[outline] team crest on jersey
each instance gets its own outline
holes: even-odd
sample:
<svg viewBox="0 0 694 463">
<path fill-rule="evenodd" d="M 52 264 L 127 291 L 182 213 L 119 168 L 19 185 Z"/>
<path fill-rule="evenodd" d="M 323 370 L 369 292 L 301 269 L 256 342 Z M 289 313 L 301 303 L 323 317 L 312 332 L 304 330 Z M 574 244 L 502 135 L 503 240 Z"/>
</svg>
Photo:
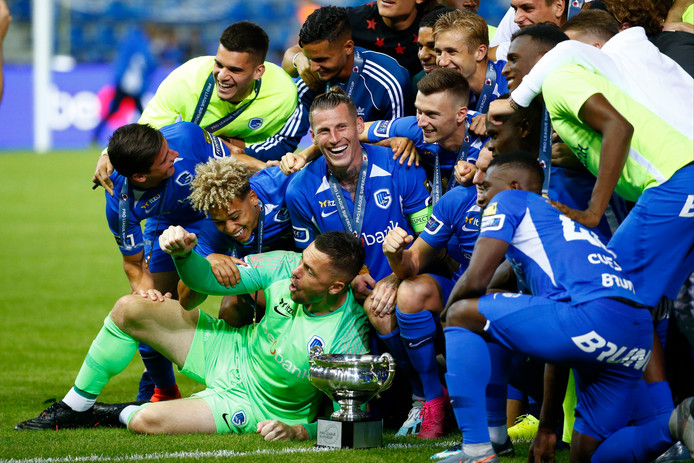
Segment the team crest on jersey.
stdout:
<svg viewBox="0 0 694 463">
<path fill-rule="evenodd" d="M 249 121 L 248 126 L 250 129 L 255 130 L 259 129 L 262 125 L 264 120 L 262 119 L 264 118 L 251 118 Z"/>
<path fill-rule="evenodd" d="M 493 215 L 497 213 L 497 202 L 494 202 L 490 204 L 484 209 L 483 216 L 492 215 Z"/>
<path fill-rule="evenodd" d="M 392 195 L 388 189 L 379 189 L 374 194 L 374 198 L 378 207 L 382 209 L 388 209 L 392 201 Z"/>
<path fill-rule="evenodd" d="M 389 128 L 391 121 L 389 120 L 382 120 L 377 123 L 377 124 L 374 130 L 374 133 L 379 136 L 388 137 Z"/>
<path fill-rule="evenodd" d="M 429 219 L 425 227 L 426 231 L 429 233 L 433 235 L 437 233 L 441 228 L 443 226 L 443 222 L 438 219 L 432 214 L 429 218 Z"/>
<path fill-rule="evenodd" d="M 243 410 L 239 410 L 234 413 L 232 417 L 232 423 L 237 426 L 242 426 L 246 424 L 247 420 L 246 414 Z"/>
<path fill-rule="evenodd" d="M 178 185 L 183 186 L 189 185 L 192 181 L 193 177 L 188 171 L 184 171 L 175 180 Z"/>
<path fill-rule="evenodd" d="M 505 220 L 505 214 L 496 214 L 498 215 L 487 216 L 483 217 L 481 223 L 481 232 L 488 231 L 493 231 L 501 229 L 503 227 Z"/>
<path fill-rule="evenodd" d="M 283 208 L 279 209 L 279 210 L 275 216 L 274 220 L 277 222 L 285 222 L 289 220 L 290 218 L 289 213 L 287 209 L 283 207 Z"/>
<path fill-rule="evenodd" d="M 316 335 L 313 335 L 309 342 L 307 346 L 309 354 L 310 354 L 313 347 L 315 346 L 319 346 L 324 349 L 325 348 L 325 344 L 324 340 L 320 337 Z"/>
<path fill-rule="evenodd" d="M 293 230 L 293 234 L 294 238 L 297 243 L 304 243 L 308 241 L 309 237 L 309 233 L 307 229 L 305 228 L 295 227 L 294 225 Z"/>
<path fill-rule="evenodd" d="M 572 2 L 572 6 L 575 7 L 579 7 L 579 3 L 578 0 L 573 0 Z"/>
<path fill-rule="evenodd" d="M 486 79 L 485 81 L 485 85 L 491 85 L 491 79 Z"/>
</svg>

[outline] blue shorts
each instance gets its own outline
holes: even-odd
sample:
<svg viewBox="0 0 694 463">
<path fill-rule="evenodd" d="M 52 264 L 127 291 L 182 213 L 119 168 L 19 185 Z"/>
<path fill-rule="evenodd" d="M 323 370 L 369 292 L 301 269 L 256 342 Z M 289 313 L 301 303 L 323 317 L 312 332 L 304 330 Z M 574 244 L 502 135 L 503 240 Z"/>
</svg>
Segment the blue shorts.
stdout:
<svg viewBox="0 0 694 463">
<path fill-rule="evenodd" d="M 666 183 L 645 190 L 630 213 L 609 242 L 607 248 L 617 255 L 617 260 L 634 284 L 637 296 L 647 305 L 654 307 L 663 295 L 676 300 L 677 292 L 694 268 L 694 163 L 679 169 Z"/>
<path fill-rule="evenodd" d="M 510 349 L 547 362 L 568 366 L 574 368 L 577 394 L 575 429 L 579 432 L 601 440 L 627 425 L 638 390 L 638 381 L 642 376 L 651 353 L 653 338 L 652 320 L 648 310 L 633 307 L 611 299 L 599 299 L 576 306 L 540 297 L 508 293 L 498 293 L 480 297 L 478 309 L 488 320 L 485 330 L 495 341 Z"/>
</svg>

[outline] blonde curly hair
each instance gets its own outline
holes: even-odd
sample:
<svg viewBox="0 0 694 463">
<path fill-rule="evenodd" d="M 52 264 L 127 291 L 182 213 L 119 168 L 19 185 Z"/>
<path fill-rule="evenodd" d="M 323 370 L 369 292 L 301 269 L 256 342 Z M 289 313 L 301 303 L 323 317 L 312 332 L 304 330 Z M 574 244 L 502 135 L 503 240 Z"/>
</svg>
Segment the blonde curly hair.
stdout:
<svg viewBox="0 0 694 463">
<path fill-rule="evenodd" d="M 232 157 L 212 159 L 203 164 L 198 164 L 195 169 L 196 175 L 191 184 L 191 193 L 189 197 L 192 207 L 197 210 L 209 215 L 210 209 L 223 209 L 228 207 L 231 202 L 237 198 L 244 198 L 251 189 L 249 181 L 251 174 L 245 165 Z"/>
</svg>

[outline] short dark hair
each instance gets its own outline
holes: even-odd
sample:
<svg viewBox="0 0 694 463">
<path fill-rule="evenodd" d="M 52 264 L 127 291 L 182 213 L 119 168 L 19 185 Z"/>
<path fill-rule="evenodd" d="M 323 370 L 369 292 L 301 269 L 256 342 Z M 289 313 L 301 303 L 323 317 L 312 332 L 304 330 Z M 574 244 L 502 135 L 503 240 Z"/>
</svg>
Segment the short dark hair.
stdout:
<svg viewBox="0 0 694 463">
<path fill-rule="evenodd" d="M 345 104 L 347 106 L 350 113 L 355 119 L 358 115 L 356 106 L 352 99 L 347 95 L 343 89 L 338 86 L 332 86 L 328 92 L 318 95 L 313 101 L 309 110 L 309 121 L 312 128 L 313 126 L 313 113 L 317 110 L 329 110 L 335 108 L 341 104 Z"/>
<path fill-rule="evenodd" d="M 565 32 L 570 31 L 574 31 L 593 34 L 607 41 L 619 32 L 619 24 L 611 14 L 605 11 L 597 9 L 589 9 L 583 11 L 566 22 L 561 28 Z"/>
<path fill-rule="evenodd" d="M 516 169 L 527 171 L 530 175 L 534 177 L 540 187 L 544 181 L 544 172 L 536 156 L 534 156 L 528 152 L 523 150 L 517 150 L 494 156 L 488 167 L 488 170 L 494 167 L 508 168 L 509 167 Z"/>
<path fill-rule="evenodd" d="M 526 36 L 539 44 L 544 45 L 544 52 L 548 51 L 561 42 L 569 40 L 568 36 L 554 23 L 550 22 L 543 22 L 524 27 L 517 31 L 512 36 L 511 41 L 512 41 L 519 37 Z"/>
<path fill-rule="evenodd" d="M 123 176 L 130 177 L 135 174 L 148 174 L 155 159 L 161 150 L 164 138 L 159 131 L 148 125 L 133 123 L 118 128 L 109 139 L 108 150 L 109 159 L 114 168 Z"/>
<path fill-rule="evenodd" d="M 337 272 L 344 273 L 347 285 L 352 279 L 358 275 L 364 264 L 365 256 L 365 250 L 361 243 L 361 241 L 352 234 L 345 231 L 329 231 L 317 235 L 313 243 L 316 249 L 329 257 L 333 265 L 333 267 Z"/>
<path fill-rule="evenodd" d="M 456 9 L 448 7 L 447 6 L 439 5 L 431 11 L 424 15 L 420 21 L 419 28 L 433 28 L 437 20 L 443 15 Z"/>
<path fill-rule="evenodd" d="M 344 37 L 351 38 L 351 26 L 346 9 L 342 7 L 330 6 L 325 6 L 317 9 L 307 17 L 299 32 L 299 44 L 302 48 L 304 45 L 316 42 L 327 41 L 331 44 Z"/>
<path fill-rule="evenodd" d="M 269 39 L 267 34 L 262 27 L 249 21 L 244 20 L 233 24 L 227 27 L 223 32 L 220 38 L 220 44 L 226 49 L 233 52 L 248 53 L 257 58 L 260 63 L 264 62 L 269 48 Z"/>
<path fill-rule="evenodd" d="M 418 91 L 424 95 L 429 95 L 440 92 L 445 91 L 449 92 L 458 99 L 464 101 L 464 106 L 468 103 L 470 90 L 468 81 L 458 72 L 454 70 L 445 68 L 435 68 L 428 74 L 423 77 L 417 84 Z"/>
</svg>

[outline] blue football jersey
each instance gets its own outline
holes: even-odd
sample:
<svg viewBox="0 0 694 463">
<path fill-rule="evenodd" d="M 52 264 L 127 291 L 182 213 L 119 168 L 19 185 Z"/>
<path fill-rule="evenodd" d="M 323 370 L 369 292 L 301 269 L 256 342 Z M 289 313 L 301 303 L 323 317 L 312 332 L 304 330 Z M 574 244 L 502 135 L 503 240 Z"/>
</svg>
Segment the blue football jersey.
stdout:
<svg viewBox="0 0 694 463">
<path fill-rule="evenodd" d="M 360 73 L 355 65 L 352 74 L 355 78 L 345 83 L 334 80 L 329 82 L 329 86 L 341 86 L 356 104 L 358 114 L 366 121 L 397 118 L 411 113 L 412 103 L 412 95 L 409 73 L 392 58 L 384 54 L 355 47 L 355 54 L 364 60 Z M 297 86 L 299 104 L 296 109 L 279 132 L 262 143 L 254 144 L 246 148 L 247 155 L 263 160 L 278 160 L 288 152 L 294 152 L 303 136 L 307 133 L 310 125 L 308 116 L 312 101 L 322 92 L 314 92 L 299 78 Z"/>
<path fill-rule="evenodd" d="M 114 196 L 106 194 L 106 215 L 108 223 L 122 254 L 133 256 L 144 249 L 145 239 L 150 240 L 154 239 L 156 230 L 160 233 L 170 225 L 180 225 L 196 233 L 205 215 L 193 209 L 189 202 L 190 186 L 195 174 L 195 167 L 198 163 L 207 161 L 211 158 L 220 158 L 229 155 L 229 150 L 219 139 L 194 123 L 180 122 L 163 127 L 160 131 L 168 143 L 169 148 L 180 153 L 174 164 L 175 170 L 173 175 L 154 188 L 144 189 L 134 188 L 130 181 L 126 192 L 123 187 L 126 179 L 115 170 L 110 177 L 113 183 Z M 122 195 L 126 195 L 129 206 L 125 237 L 125 243 L 121 237 L 119 211 L 119 202 Z M 146 220 L 144 237 L 141 225 L 142 220 Z"/>
<path fill-rule="evenodd" d="M 479 227 L 481 211 L 476 202 L 477 195 L 476 186 L 466 187 L 461 186 L 445 193 L 436 204 L 424 230 L 420 236 L 426 243 L 437 249 L 448 248 L 448 252 L 451 257 L 461 264 L 460 269 L 453 275 L 456 279 L 467 269 L 479 231 Z"/>
<path fill-rule="evenodd" d="M 617 262 L 614 256 L 598 238 L 595 233 L 568 218 L 537 194 L 519 190 L 509 190 L 498 193 L 484 211 L 481 222 L 480 237 L 496 238 L 510 244 L 506 257 L 511 263 L 520 281 L 536 296 L 542 296 L 558 301 L 580 304 L 600 298 L 622 298 L 641 303 L 635 294 L 633 284 Z"/>
<path fill-rule="evenodd" d="M 456 162 L 458 151 L 450 151 L 440 147 L 438 143 L 428 143 L 424 141 L 422 130 L 417 124 L 417 119 L 414 115 L 390 120 L 379 120 L 370 125 L 368 131 L 368 140 L 373 143 L 393 137 L 405 137 L 413 141 L 420 155 L 420 161 L 428 173 L 429 178 L 432 179 L 436 153 L 439 157 L 442 178 L 451 179 Z M 474 136 L 468 140 L 470 144 L 466 159 L 474 164 L 478 157 L 478 153 L 486 140 Z M 468 112 L 467 123 L 468 125 L 474 116 L 479 113 Z"/>
<path fill-rule="evenodd" d="M 507 80 L 502 74 L 503 67 L 507 64 L 505 60 L 499 60 L 492 63 L 496 74 L 496 80 L 490 101 L 492 101 L 509 92 Z M 468 108 L 479 112 L 486 112 L 477 107 L 479 98 L 479 96 L 470 90 L 470 96 L 468 104 Z"/>
<path fill-rule="evenodd" d="M 289 215 L 285 200 L 287 188 L 291 177 L 283 174 L 279 167 L 271 167 L 259 171 L 251 177 L 250 182 L 251 188 L 257 195 L 264 211 L 262 247 L 262 252 L 274 250 L 295 250 L 294 242 Z M 195 249 L 197 253 L 205 257 L 213 253 L 218 253 L 231 255 L 236 248 L 237 257 L 243 257 L 249 254 L 258 253 L 257 228 L 247 243 L 239 243 L 230 236 L 219 231 L 210 219 L 206 219 L 198 238 L 198 243 Z"/>
<path fill-rule="evenodd" d="M 396 227 L 401 227 L 409 233 L 414 234 L 406 215 L 424 210 L 429 204 L 429 193 L 426 187 L 426 176 L 422 168 L 402 166 L 392 158 L 392 152 L 389 148 L 363 144 L 368 158 L 368 170 L 365 188 L 365 212 L 360 238 L 366 250 L 366 263 L 373 278 L 379 280 L 392 273 L 387 260 L 382 251 L 382 244 L 387 233 Z M 325 159 L 321 157 L 293 176 L 287 191 L 287 206 L 290 214 L 296 246 L 304 250 L 314 239 L 316 235 L 325 231 L 345 229 L 330 189 Z M 349 213 L 353 215 L 354 203 L 349 192 L 342 190 Z"/>
</svg>

